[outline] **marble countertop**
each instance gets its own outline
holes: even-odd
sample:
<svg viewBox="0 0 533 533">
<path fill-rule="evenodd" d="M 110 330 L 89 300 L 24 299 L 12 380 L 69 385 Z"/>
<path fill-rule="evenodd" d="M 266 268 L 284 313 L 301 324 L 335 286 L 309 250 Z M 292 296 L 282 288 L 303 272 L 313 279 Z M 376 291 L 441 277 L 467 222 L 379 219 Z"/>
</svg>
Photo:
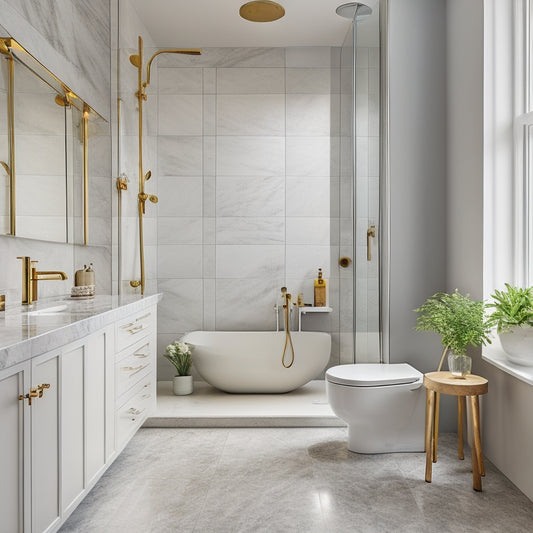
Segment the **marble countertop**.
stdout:
<svg viewBox="0 0 533 533">
<path fill-rule="evenodd" d="M 69 297 L 43 299 L 29 306 L 18 305 L 7 308 L 5 312 L 0 312 L 0 370 L 28 360 L 36 356 L 58 348 L 99 330 L 123 317 L 157 304 L 162 298 L 161 294 L 145 296 L 122 296 L 98 295 L 93 299 L 77 301 Z M 46 314 L 47 308 L 51 311 L 59 306 L 67 306 L 62 312 Z M 33 314 L 36 310 L 44 314 Z"/>
</svg>

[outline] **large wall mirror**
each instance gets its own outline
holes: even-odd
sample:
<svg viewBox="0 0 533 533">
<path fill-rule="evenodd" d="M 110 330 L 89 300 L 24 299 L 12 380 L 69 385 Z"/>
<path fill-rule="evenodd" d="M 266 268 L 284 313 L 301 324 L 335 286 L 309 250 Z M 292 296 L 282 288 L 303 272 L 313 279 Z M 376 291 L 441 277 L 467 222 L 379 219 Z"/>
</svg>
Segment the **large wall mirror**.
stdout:
<svg viewBox="0 0 533 533">
<path fill-rule="evenodd" d="M 79 244 L 88 244 L 88 147 L 89 129 L 98 128 L 98 122 L 106 122 L 73 92 L 28 53 L 13 38 L 0 39 L 0 106 L 7 112 L 0 114 L 0 233 L 41 240 Z"/>
</svg>

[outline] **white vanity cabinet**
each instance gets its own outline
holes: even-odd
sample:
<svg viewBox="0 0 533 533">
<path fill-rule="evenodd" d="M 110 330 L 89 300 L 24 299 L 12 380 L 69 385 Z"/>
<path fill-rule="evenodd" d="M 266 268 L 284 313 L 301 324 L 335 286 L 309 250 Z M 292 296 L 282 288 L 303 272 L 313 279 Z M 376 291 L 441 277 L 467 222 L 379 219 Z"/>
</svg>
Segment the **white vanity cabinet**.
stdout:
<svg viewBox="0 0 533 533">
<path fill-rule="evenodd" d="M 37 533 L 57 531 L 131 438 L 155 406 L 156 377 L 155 356 L 156 307 L 153 306 L 112 323 L 81 339 L 0 371 L 0 532 L 5 533 Z M 37 387 L 37 397 L 20 400 L 19 396 L 26 395 Z"/>
<path fill-rule="evenodd" d="M 1 526 L 7 533 L 24 531 L 25 524 L 29 524 L 30 498 L 32 494 L 24 488 L 30 486 L 30 438 L 30 408 L 27 403 L 18 400 L 19 396 L 30 390 L 30 361 L 0 371 L 0 508 Z"/>
</svg>

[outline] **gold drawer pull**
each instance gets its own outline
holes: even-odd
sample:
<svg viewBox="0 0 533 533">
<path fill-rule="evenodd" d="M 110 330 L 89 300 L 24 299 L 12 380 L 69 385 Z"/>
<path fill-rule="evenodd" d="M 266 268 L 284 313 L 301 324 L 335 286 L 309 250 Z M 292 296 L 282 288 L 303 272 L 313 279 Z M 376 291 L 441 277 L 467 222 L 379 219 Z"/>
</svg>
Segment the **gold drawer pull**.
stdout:
<svg viewBox="0 0 533 533">
<path fill-rule="evenodd" d="M 142 358 L 146 358 L 149 357 L 150 354 L 146 354 L 137 352 L 137 353 L 132 354 L 136 357 Z"/>
<path fill-rule="evenodd" d="M 146 326 L 142 325 L 144 324 L 140 324 L 127 330 L 127 332 L 131 334 L 135 334 L 143 330 Z"/>
<path fill-rule="evenodd" d="M 132 377 L 143 369 L 146 368 L 147 365 L 140 365 L 136 367 L 123 367 L 120 369 L 126 372 L 130 372 L 129 377 Z"/>
<path fill-rule="evenodd" d="M 151 315 L 151 313 L 148 313 L 140 317 L 136 318 L 135 322 L 136 321 L 137 322 L 146 318 L 149 318 Z"/>
<path fill-rule="evenodd" d="M 153 396 L 149 393 L 142 395 L 143 400 L 144 399 L 148 399 L 152 397 Z"/>
<path fill-rule="evenodd" d="M 125 324 L 120 326 L 120 329 L 126 329 L 134 325 L 134 324 L 135 323 L 131 322 L 127 324 Z"/>
<path fill-rule="evenodd" d="M 140 415 L 144 412 L 145 409 L 140 409 L 140 410 L 133 407 L 127 411 L 127 415 L 129 416 L 133 416 L 131 417 L 131 421 L 136 421 L 136 417 Z"/>
</svg>

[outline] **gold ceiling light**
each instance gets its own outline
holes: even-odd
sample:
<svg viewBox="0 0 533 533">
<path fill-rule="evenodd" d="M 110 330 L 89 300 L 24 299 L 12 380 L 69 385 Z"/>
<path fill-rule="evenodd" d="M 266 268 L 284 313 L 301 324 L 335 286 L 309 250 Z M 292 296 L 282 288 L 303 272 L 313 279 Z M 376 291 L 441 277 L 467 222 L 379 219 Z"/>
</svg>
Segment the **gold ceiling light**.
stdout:
<svg viewBox="0 0 533 533">
<path fill-rule="evenodd" d="M 281 18 L 285 15 L 285 9 L 279 4 L 273 1 L 267 0 L 255 0 L 242 5 L 239 11 L 240 16 L 247 20 L 254 22 L 269 22 L 277 20 Z"/>
</svg>

